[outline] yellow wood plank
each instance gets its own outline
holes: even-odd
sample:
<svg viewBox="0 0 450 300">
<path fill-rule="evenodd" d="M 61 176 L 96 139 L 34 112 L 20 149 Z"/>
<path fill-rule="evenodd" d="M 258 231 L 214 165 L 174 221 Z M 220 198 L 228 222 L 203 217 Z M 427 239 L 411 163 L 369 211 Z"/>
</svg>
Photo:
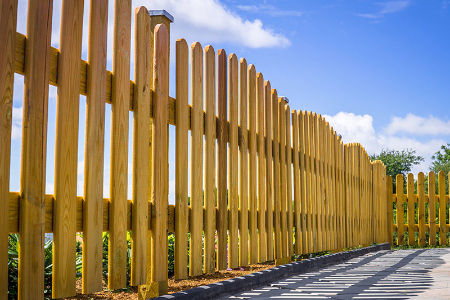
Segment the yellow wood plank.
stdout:
<svg viewBox="0 0 450 300">
<path fill-rule="evenodd" d="M 82 293 L 92 293 L 102 290 L 103 268 L 102 264 L 103 246 L 102 236 L 103 228 L 103 179 L 105 110 L 106 80 L 107 19 L 108 0 L 97 1 L 91 0 L 90 5 L 88 60 L 90 66 L 87 77 L 87 85 L 86 118 L 86 132 L 84 166 L 84 195 L 85 199 L 83 223 L 84 231 L 83 237 L 82 282 Z"/>
<path fill-rule="evenodd" d="M 257 135 L 256 137 L 257 127 L 257 84 L 256 71 L 254 65 L 249 65 L 248 70 L 248 93 L 249 125 L 249 208 L 250 212 L 249 217 L 249 232 L 250 244 L 249 242 L 250 250 L 249 263 L 252 264 L 257 263 L 258 259 L 258 249 L 257 226 L 257 177 L 256 173 L 257 167 L 256 159 L 257 143 Z"/>
<path fill-rule="evenodd" d="M 275 258 L 278 259 L 282 258 L 281 236 L 280 227 L 280 205 L 281 200 L 280 195 L 281 191 L 280 176 L 280 156 L 279 131 L 280 125 L 279 106 L 277 92 L 274 88 L 271 92 L 272 100 L 272 114 L 273 140 L 272 149 L 273 157 L 273 200 L 274 222 L 274 251 Z"/>
<path fill-rule="evenodd" d="M 205 51 L 205 102 L 206 104 L 205 141 L 205 210 L 206 214 L 205 219 L 205 237 L 204 241 L 205 245 L 204 273 L 212 273 L 215 269 L 215 240 L 216 218 L 215 180 L 215 164 L 216 154 L 215 150 L 216 136 L 216 110 L 215 99 L 216 95 L 215 90 L 215 52 L 213 46 L 206 46 Z"/>
<path fill-rule="evenodd" d="M 415 213 L 414 205 L 415 201 L 414 186 L 414 178 L 412 173 L 409 173 L 407 177 L 407 204 L 408 208 L 407 213 L 408 235 L 408 244 L 412 246 L 416 245 L 415 244 L 415 238 L 414 227 L 415 223 L 414 219 Z"/>
<path fill-rule="evenodd" d="M 418 214 L 419 236 L 419 247 L 424 247 L 425 245 L 425 195 L 424 176 L 423 172 L 419 172 L 418 175 L 417 187 L 418 201 Z"/>
<path fill-rule="evenodd" d="M 321 179 L 320 162 L 319 149 L 320 145 L 319 138 L 318 115 L 314 112 L 311 119 L 312 133 L 313 141 L 312 141 L 314 160 L 314 188 L 315 192 L 313 210 L 314 220 L 313 222 L 315 230 L 315 237 L 316 235 L 315 244 L 315 251 L 322 251 L 322 237 L 321 214 L 321 204 L 322 199 L 321 194 Z"/>
<path fill-rule="evenodd" d="M 404 224 L 404 208 L 403 210 L 404 200 L 403 175 L 399 174 L 396 177 L 396 186 L 397 208 L 397 217 L 398 235 L 397 237 L 398 241 L 397 245 L 403 245 L 404 243 L 404 231 L 403 226 L 399 226 Z"/>
<path fill-rule="evenodd" d="M 240 212 L 239 233 L 239 265 L 244 266 L 248 265 L 249 252 L 248 251 L 248 220 L 249 205 L 248 190 L 248 136 L 244 134 L 240 136 L 239 163 L 239 208 Z M 248 106 L 248 92 L 247 63 L 245 59 L 241 58 L 239 64 L 239 128 L 247 130 Z"/>
<path fill-rule="evenodd" d="M 299 120 L 299 130 L 300 138 L 299 136 L 300 150 L 300 164 L 301 194 L 302 223 L 302 254 L 310 253 L 312 250 L 311 223 L 311 178 L 310 165 L 311 161 L 309 149 L 309 126 L 308 115 L 306 111 L 302 111 L 298 114 Z"/>
<path fill-rule="evenodd" d="M 428 200 L 429 222 L 429 245 L 435 246 L 436 244 L 436 199 L 435 195 L 436 191 L 435 184 L 435 173 L 433 172 L 429 172 L 428 177 Z M 397 206 L 398 204 L 398 197 L 397 199 Z M 399 224 L 397 221 L 397 225 Z"/>
<path fill-rule="evenodd" d="M 60 42 L 60 51 L 58 67 L 59 84 L 57 92 L 55 152 L 55 170 L 54 187 L 55 195 L 54 210 L 52 284 L 52 298 L 62 298 L 76 295 L 75 284 L 75 273 L 76 219 L 77 169 L 79 94 L 80 61 L 81 51 L 83 17 L 84 1 L 63 1 L 62 6 Z"/>
<path fill-rule="evenodd" d="M 308 209 L 309 186 L 309 175 L 308 177 L 309 169 L 309 155 L 307 152 L 307 145 L 305 140 L 307 133 L 307 127 L 306 123 L 307 119 L 305 111 L 299 111 L 297 115 L 299 127 L 299 144 L 300 158 L 299 162 L 300 180 L 300 191 L 301 213 L 301 220 L 302 250 L 301 254 L 308 254 L 311 243 L 310 244 L 309 227 L 310 221 L 308 218 L 309 213 Z"/>
<path fill-rule="evenodd" d="M 202 208 L 203 204 L 203 136 L 202 134 L 203 120 L 203 52 L 201 44 L 197 42 L 191 45 L 191 102 L 192 106 L 191 115 L 191 188 L 190 206 L 191 208 L 190 229 L 189 276 L 195 276 L 202 274 L 202 246 L 203 212 Z"/>
<path fill-rule="evenodd" d="M 292 186 L 292 153 L 291 148 L 292 150 L 291 139 L 291 132 L 290 109 L 289 105 L 286 105 L 285 109 L 286 139 L 286 156 L 287 178 L 287 219 L 288 241 L 288 257 L 294 256 L 293 235 L 293 215 Z"/>
<path fill-rule="evenodd" d="M 445 175 L 444 171 L 439 171 L 438 176 L 438 182 L 439 204 L 439 223 L 440 227 L 439 238 L 439 245 L 444 246 L 448 245 L 447 233 L 446 222 L 447 201 L 448 197 L 446 194 L 446 192 Z"/>
<path fill-rule="evenodd" d="M 189 224 L 188 213 L 188 151 L 185 150 L 188 143 L 188 134 L 189 122 L 188 113 L 189 69 L 188 65 L 189 52 L 187 42 L 183 39 L 179 39 L 176 43 L 176 114 L 176 134 L 175 181 L 175 215 L 176 213 L 175 233 L 174 274 L 176 279 L 185 279 L 188 275 L 188 259 L 187 238 Z"/>
<path fill-rule="evenodd" d="M 257 119 L 258 163 L 258 240 L 258 262 L 263 262 L 267 260 L 267 245 L 266 222 L 266 176 L 265 143 L 265 134 L 264 130 L 265 122 L 265 109 L 264 80 L 262 74 L 258 72 L 256 82 L 257 86 L 256 90 L 257 104 Z"/>
<path fill-rule="evenodd" d="M 317 251 L 317 246 L 316 213 L 316 187 L 315 164 L 314 134 L 313 117 L 312 112 L 308 112 L 306 116 L 305 122 L 307 127 L 306 130 L 307 134 L 305 136 L 305 145 L 307 145 L 307 149 L 305 150 L 308 154 L 309 159 L 308 160 L 307 167 L 309 183 L 309 199 L 307 199 L 308 205 L 308 214 L 309 236 L 308 240 L 310 245 L 309 250 L 310 253 L 313 253 Z M 308 192 L 308 186 L 307 189 Z"/>
<path fill-rule="evenodd" d="M 167 106 L 169 90 L 169 34 L 165 25 L 160 24 L 155 27 L 154 34 L 154 47 L 153 80 L 154 93 L 153 98 L 152 151 L 152 204 L 155 208 L 155 213 L 152 212 L 151 225 L 151 278 L 147 278 L 148 281 L 158 282 L 160 295 L 167 293 L 168 265 L 167 225 L 168 191 L 168 114 Z"/>
<path fill-rule="evenodd" d="M 217 74 L 218 78 L 217 86 L 218 90 L 218 108 L 219 126 L 217 131 L 218 145 L 218 158 L 217 167 L 218 189 L 218 210 L 219 212 L 217 222 L 218 241 L 217 262 L 217 270 L 223 270 L 227 268 L 227 234 L 228 224 L 227 201 L 227 144 L 228 136 L 227 107 L 227 56 L 225 50 L 221 49 L 218 52 L 217 64 L 218 62 L 218 70 Z"/>
<path fill-rule="evenodd" d="M 229 57 L 229 70 L 228 74 L 229 82 L 228 88 L 229 106 L 229 158 L 229 184 L 229 192 L 228 207 L 230 211 L 229 241 L 228 244 L 229 248 L 228 255 L 228 268 L 237 268 L 239 265 L 238 238 L 238 116 L 238 65 L 238 61 L 235 54 L 231 54 Z"/>
<path fill-rule="evenodd" d="M 48 91 L 49 62 L 48 55 L 51 38 L 52 8 L 52 0 L 47 1 L 30 1 L 28 6 L 27 31 L 28 38 L 25 53 L 25 59 L 27 63 L 24 67 L 24 85 L 23 116 L 21 173 L 20 193 L 22 196 L 20 206 L 19 232 L 20 236 L 18 280 L 18 299 L 44 299 L 44 201 L 46 164 L 45 160 L 46 154 Z"/>
<path fill-rule="evenodd" d="M 9 196 L 10 172 L 11 139 L 12 119 L 12 113 L 14 78 L 15 50 L 16 41 L 15 36 L 17 20 L 17 0 L 7 0 L 0 3 L 0 39 L 2 43 L 0 54 L 0 64 L 2 67 L 0 71 L 0 170 L 0 198 L 5 200 L 0 201 L 0 274 L 3 274 L 0 280 L 0 299 L 7 299 L 8 293 L 8 276 L 3 275 L 8 273 L 8 220 L 9 209 L 7 200 Z"/>
<path fill-rule="evenodd" d="M 279 132 L 278 136 L 279 140 L 279 172 L 280 192 L 279 205 L 278 209 L 280 212 L 279 226 L 280 238 L 280 257 L 278 258 L 283 258 L 287 257 L 287 214 L 286 216 L 287 208 L 287 175 L 286 152 L 286 115 L 285 108 L 286 104 L 285 99 L 279 98 L 278 103 Z"/>
<path fill-rule="evenodd" d="M 303 175 L 300 170 L 300 165 L 299 161 L 303 160 L 303 156 L 301 152 L 300 153 L 299 142 L 300 137 L 299 130 L 299 116 L 302 112 L 294 110 L 292 112 L 292 138 L 294 153 L 292 158 L 293 162 L 293 175 L 294 197 L 294 215 L 293 226 L 295 226 L 295 246 L 294 250 L 297 255 L 302 254 L 302 245 L 303 241 L 302 236 L 302 219 L 304 212 L 301 208 L 301 193 L 303 193 L 303 187 L 302 183 Z"/>
<path fill-rule="evenodd" d="M 266 141 L 265 145 L 266 151 L 266 212 L 267 248 L 267 260 L 269 261 L 274 259 L 274 246 L 273 223 L 273 208 L 274 194 L 273 167 L 273 157 L 272 153 L 273 147 L 272 148 L 273 133 L 274 129 L 272 119 L 273 118 L 272 111 L 273 107 L 272 100 L 272 94 L 270 82 L 266 80 L 265 85 L 265 105 L 266 111 L 265 122 L 265 126 L 264 130 L 266 135 Z"/>
<path fill-rule="evenodd" d="M 110 225 L 108 255 L 108 288 L 113 289 L 126 288 L 126 281 L 127 246 L 126 213 L 128 179 L 128 135 L 130 94 L 129 90 L 130 86 L 129 80 L 130 76 L 130 52 L 131 30 L 131 0 L 115 0 L 114 15 L 113 65 L 112 100 L 111 133 L 111 151 L 110 192 L 111 199 L 110 216 Z"/>
<path fill-rule="evenodd" d="M 133 192 L 131 248 L 131 285 L 135 285 L 146 284 L 147 264 L 148 204 L 150 196 L 149 181 L 150 183 L 150 146 L 149 148 L 151 124 L 149 116 L 151 103 L 152 69 L 153 60 L 152 53 L 151 24 L 148 10 L 142 6 L 135 10 L 135 24 L 136 28 L 135 33 L 135 64 L 134 68 L 135 86 L 133 124 Z"/>
<path fill-rule="evenodd" d="M 383 201 L 387 202 L 387 218 L 388 234 L 389 242 L 392 246 L 393 244 L 393 204 L 391 200 L 392 198 L 393 192 L 393 188 L 392 177 L 387 175 L 386 180 L 386 197 Z"/>
</svg>

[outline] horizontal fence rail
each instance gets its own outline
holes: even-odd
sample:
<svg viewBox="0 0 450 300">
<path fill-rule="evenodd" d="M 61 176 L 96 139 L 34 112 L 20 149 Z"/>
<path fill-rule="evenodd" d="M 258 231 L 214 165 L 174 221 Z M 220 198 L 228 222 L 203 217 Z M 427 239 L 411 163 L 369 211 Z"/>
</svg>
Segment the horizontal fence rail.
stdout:
<svg viewBox="0 0 450 300">
<path fill-rule="evenodd" d="M 450 208 L 448 187 L 446 187 L 446 175 L 443 171 L 439 171 L 437 178 L 434 172 L 429 172 L 426 177 L 421 171 L 415 179 L 413 174 L 408 174 L 406 183 L 402 174 L 396 175 L 395 188 L 395 193 L 391 192 L 393 187 L 391 178 L 389 178 L 390 191 L 389 196 L 393 205 L 394 221 L 392 228 L 395 238 L 392 242 L 400 246 L 406 245 L 413 246 L 448 246 L 450 229 L 449 218 Z"/>
<path fill-rule="evenodd" d="M 361 144 L 345 144 L 321 114 L 292 109 L 255 67 L 244 59 L 199 43 L 188 44 L 181 38 L 175 44 L 175 72 L 176 98 L 169 96 L 170 19 L 163 15 L 151 15 L 144 6 L 135 10 L 135 54 L 131 53 L 131 0 L 114 0 L 115 15 L 107 16 L 108 0 L 90 0 L 88 61 L 81 60 L 83 1 L 62 0 L 60 49 L 50 47 L 52 0 L 29 1 L 27 36 L 16 32 L 17 0 L 4 0 L 0 6 L 0 39 L 3 43 L 0 55 L 0 226 L 0 298 L 6 299 L 8 292 L 8 234 L 19 233 L 20 244 L 18 294 L 20 299 L 42 299 L 44 295 L 44 233 L 53 233 L 52 298 L 70 297 L 76 295 L 76 233 L 82 233 L 82 294 L 103 290 L 103 234 L 108 233 L 108 289 L 121 289 L 128 284 L 141 287 L 140 292 L 156 289 L 161 295 L 168 292 L 168 234 L 175 235 L 174 278 L 180 279 L 266 261 L 287 262 L 295 255 L 334 251 L 392 240 L 392 231 L 404 232 L 404 227 L 393 224 L 392 202 L 404 201 L 403 194 L 392 194 L 392 183 L 381 160 L 372 162 Z M 21 163 L 21 179 L 19 192 L 9 191 L 14 72 L 25 76 Z M 55 191 L 53 195 L 45 194 L 48 99 L 49 83 L 58 89 L 55 149 Z M 79 95 L 86 95 L 84 186 L 83 196 L 77 195 L 77 170 Z M 110 164 L 110 198 L 103 198 L 103 165 Z M 175 200 L 169 205 L 169 168 L 175 168 Z M 169 159 L 169 125 L 175 126 L 175 159 Z M 107 134 L 111 136 L 110 163 L 104 160 L 104 141 Z M 111 133 L 105 132 L 105 105 L 111 105 Z M 108 17 L 114 20 L 113 45 L 107 45 Z M 106 69 L 106 47 L 113 47 L 112 72 Z M 132 199 L 127 199 L 127 177 L 129 165 L 132 169 Z M 128 233 L 131 240 L 131 272 L 127 273 Z M 132 136 L 128 135 L 129 111 L 133 111 Z M 430 226 L 430 230 L 447 230 L 445 225 Z M 129 80 L 132 61 L 134 65 L 134 80 Z M 128 151 L 132 151 L 133 161 L 128 162 Z M 397 220 L 402 220 L 402 212 L 397 212 Z M 127 148 L 132 137 L 132 148 Z"/>
</svg>

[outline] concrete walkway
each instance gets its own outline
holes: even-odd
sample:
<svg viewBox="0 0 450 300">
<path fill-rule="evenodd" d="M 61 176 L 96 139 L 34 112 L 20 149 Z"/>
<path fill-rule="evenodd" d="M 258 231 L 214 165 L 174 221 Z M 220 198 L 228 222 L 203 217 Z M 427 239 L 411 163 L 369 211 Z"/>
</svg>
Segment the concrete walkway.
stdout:
<svg viewBox="0 0 450 300">
<path fill-rule="evenodd" d="M 273 283 L 251 291 L 242 292 L 232 296 L 228 296 L 221 299 L 431 299 L 435 300 L 450 299 L 450 248 L 438 248 L 434 249 L 419 249 L 375 252 L 353 259 L 341 264 L 328 267 L 319 271 L 296 275 Z"/>
</svg>

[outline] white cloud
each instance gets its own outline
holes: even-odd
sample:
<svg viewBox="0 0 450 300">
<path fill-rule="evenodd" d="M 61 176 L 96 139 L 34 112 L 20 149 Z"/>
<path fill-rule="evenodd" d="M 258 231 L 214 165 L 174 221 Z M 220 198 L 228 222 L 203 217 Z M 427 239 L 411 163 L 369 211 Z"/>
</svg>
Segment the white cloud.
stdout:
<svg viewBox="0 0 450 300">
<path fill-rule="evenodd" d="M 410 113 L 403 117 L 394 117 L 389 125 L 386 130 L 388 134 L 406 133 L 420 135 L 450 135 L 450 121 L 443 121 L 436 117 L 430 116 L 426 118 L 422 117 Z"/>
<path fill-rule="evenodd" d="M 373 125 L 373 117 L 367 114 L 363 115 L 358 115 L 346 112 L 340 112 L 335 115 L 324 115 L 325 118 L 342 138 L 345 143 L 355 142 L 359 143 L 366 149 L 369 154 L 377 153 L 384 149 L 391 149 L 395 150 L 412 149 L 417 151 L 417 154 L 424 157 L 425 161 L 413 167 L 412 172 L 416 174 L 420 171 L 428 172 L 431 162 L 431 157 L 446 141 L 442 136 L 450 134 L 449 132 L 442 129 L 444 124 L 450 124 L 450 121 L 443 121 L 434 117 L 424 118 L 409 114 L 405 118 L 393 117 L 386 129 L 376 131 Z M 413 124 L 405 127 L 402 123 L 402 120 L 413 120 L 405 122 L 405 124 Z M 423 126 L 424 119 L 426 121 L 432 120 L 429 125 Z M 419 138 L 419 135 L 426 135 L 426 137 Z M 417 128 L 409 130 L 409 128 L 414 128 L 415 125 Z M 419 129 L 420 125 L 425 128 Z"/>
<path fill-rule="evenodd" d="M 177 38 L 184 38 L 189 41 L 195 41 L 211 43 L 227 42 L 252 48 L 273 47 L 282 47 L 290 45 L 289 39 L 265 27 L 260 19 L 251 20 L 245 19 L 233 12 L 217 0 L 158 0 L 148 1 L 140 0 L 138 1 L 133 1 L 133 7 L 143 5 L 150 9 L 164 9 L 174 16 L 175 21 L 171 29 L 171 35 Z"/>
<path fill-rule="evenodd" d="M 387 1 L 379 3 L 376 4 L 379 6 L 379 10 L 373 13 L 362 13 L 356 14 L 357 16 L 369 19 L 380 19 L 384 17 L 385 15 L 399 12 L 405 9 L 410 6 L 411 2 L 410 0 L 396 0 L 392 1 Z"/>
</svg>

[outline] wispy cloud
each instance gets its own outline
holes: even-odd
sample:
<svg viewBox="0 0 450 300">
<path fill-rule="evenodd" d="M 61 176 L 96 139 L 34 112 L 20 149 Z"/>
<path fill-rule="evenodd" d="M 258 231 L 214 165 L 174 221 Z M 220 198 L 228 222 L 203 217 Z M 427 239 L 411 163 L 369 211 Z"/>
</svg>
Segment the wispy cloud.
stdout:
<svg viewBox="0 0 450 300">
<path fill-rule="evenodd" d="M 237 8 L 242 11 L 257 13 L 259 13 L 275 17 L 299 17 L 305 14 L 301 11 L 297 10 L 283 10 L 276 7 L 272 5 L 262 4 L 258 5 L 238 5 Z"/>
<path fill-rule="evenodd" d="M 394 1 L 386 1 L 378 3 L 376 4 L 379 8 L 376 12 L 370 13 L 361 13 L 355 14 L 358 16 L 363 18 L 375 20 L 383 18 L 385 15 L 389 14 L 393 14 L 401 11 L 405 9 L 411 5 L 411 1 L 409 0 L 396 0 Z"/>
</svg>

